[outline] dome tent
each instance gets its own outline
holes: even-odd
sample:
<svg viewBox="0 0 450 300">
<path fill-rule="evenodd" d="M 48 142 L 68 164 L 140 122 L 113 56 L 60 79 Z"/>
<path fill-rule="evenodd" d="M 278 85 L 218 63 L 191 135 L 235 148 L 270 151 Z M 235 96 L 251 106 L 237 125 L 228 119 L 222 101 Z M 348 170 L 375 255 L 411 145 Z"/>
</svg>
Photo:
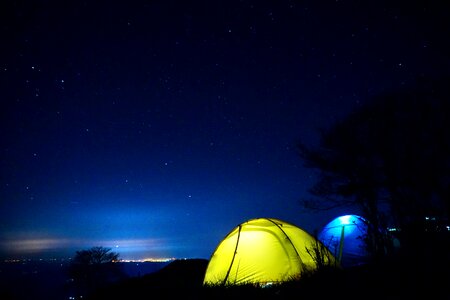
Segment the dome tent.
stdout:
<svg viewBox="0 0 450 300">
<path fill-rule="evenodd" d="M 331 251 L 342 267 L 348 267 L 360 264 L 365 263 L 369 257 L 364 239 L 366 236 L 369 224 L 367 220 L 361 216 L 350 214 L 337 217 L 324 226 L 318 235 L 318 239 Z"/>
<path fill-rule="evenodd" d="M 321 243 L 310 234 L 296 226 L 280 220 L 271 218 L 258 218 L 249 220 L 236 226 L 218 245 L 211 257 L 205 273 L 204 284 L 217 285 L 254 283 L 263 285 L 288 280 L 300 276 L 303 271 L 316 269 L 317 265 L 314 259 L 306 250 L 322 245 L 321 249 L 325 251 L 323 256 L 326 264 L 335 262 L 335 258 L 331 254 Z"/>
</svg>

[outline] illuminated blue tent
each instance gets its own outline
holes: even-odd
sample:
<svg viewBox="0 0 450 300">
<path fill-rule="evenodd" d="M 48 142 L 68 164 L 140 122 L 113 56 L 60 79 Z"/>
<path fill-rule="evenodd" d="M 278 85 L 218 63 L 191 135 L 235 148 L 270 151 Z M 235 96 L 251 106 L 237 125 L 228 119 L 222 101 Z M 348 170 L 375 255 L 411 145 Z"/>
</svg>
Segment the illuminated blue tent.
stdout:
<svg viewBox="0 0 450 300">
<path fill-rule="evenodd" d="M 360 216 L 356 215 L 344 215 L 336 218 L 324 226 L 318 235 L 318 239 L 324 244 L 337 259 L 343 268 L 365 263 L 369 257 L 364 240 L 367 233 L 368 225 L 367 220 Z"/>
</svg>

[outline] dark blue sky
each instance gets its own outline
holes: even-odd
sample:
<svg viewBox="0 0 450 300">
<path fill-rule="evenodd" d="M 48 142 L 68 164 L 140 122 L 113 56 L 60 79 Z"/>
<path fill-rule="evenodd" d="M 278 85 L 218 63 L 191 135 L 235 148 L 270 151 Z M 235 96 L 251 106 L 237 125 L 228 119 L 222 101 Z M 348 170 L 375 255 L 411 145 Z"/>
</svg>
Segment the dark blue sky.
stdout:
<svg viewBox="0 0 450 300">
<path fill-rule="evenodd" d="M 124 258 L 165 257 L 209 257 L 220 240 L 239 223 L 256 217 L 274 217 L 293 223 L 310 232 L 323 226 L 340 212 L 317 214 L 304 212 L 299 202 L 314 182 L 314 171 L 304 168 L 294 146 L 301 139 L 313 145 L 318 139 L 318 129 L 329 126 L 378 93 L 412 83 L 420 76 L 437 76 L 449 72 L 448 21 L 444 9 L 435 3 L 416 4 L 385 1 L 114 1 L 1 1 L 0 89 L 1 104 L 0 253 L 7 257 L 73 256 L 76 250 L 98 245 L 112 247 Z"/>
</svg>

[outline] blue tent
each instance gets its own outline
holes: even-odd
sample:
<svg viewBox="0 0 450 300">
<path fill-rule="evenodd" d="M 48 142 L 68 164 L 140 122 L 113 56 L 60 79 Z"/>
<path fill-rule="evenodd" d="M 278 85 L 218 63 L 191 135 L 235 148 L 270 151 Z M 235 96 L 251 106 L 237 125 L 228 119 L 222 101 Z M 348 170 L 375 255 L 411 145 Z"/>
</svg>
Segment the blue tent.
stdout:
<svg viewBox="0 0 450 300">
<path fill-rule="evenodd" d="M 367 233 L 368 225 L 367 220 L 360 216 L 356 215 L 344 215 L 336 218 L 323 227 L 323 229 L 318 233 L 318 238 L 330 251 L 335 256 L 342 267 L 349 267 L 365 263 L 369 256 L 364 239 Z"/>
</svg>

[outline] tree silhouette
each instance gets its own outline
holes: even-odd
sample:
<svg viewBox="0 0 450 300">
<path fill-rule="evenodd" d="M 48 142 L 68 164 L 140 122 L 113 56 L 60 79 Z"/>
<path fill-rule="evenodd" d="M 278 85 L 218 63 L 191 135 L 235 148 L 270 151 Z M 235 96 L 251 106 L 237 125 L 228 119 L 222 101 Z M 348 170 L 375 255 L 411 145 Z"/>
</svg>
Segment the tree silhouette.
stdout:
<svg viewBox="0 0 450 300">
<path fill-rule="evenodd" d="M 402 237 L 406 243 L 412 242 L 425 217 L 431 215 L 446 219 L 449 213 L 450 185 L 450 96 L 448 88 L 450 80 L 446 79 L 433 80 L 423 79 L 417 81 L 415 85 L 375 97 L 365 105 L 331 127 L 321 132 L 321 139 L 318 147 L 310 147 L 300 141 L 298 147 L 299 153 L 306 167 L 319 169 L 318 181 L 310 189 L 312 197 L 301 201 L 304 207 L 314 210 L 327 209 L 346 206 L 358 206 L 371 224 L 368 241 L 368 250 L 377 255 L 383 255 L 386 244 L 386 236 L 376 228 L 385 228 L 388 216 L 396 226 L 402 230 Z"/>
<path fill-rule="evenodd" d="M 119 253 L 113 252 L 108 248 L 97 246 L 89 249 L 76 251 L 76 252 L 69 269 L 69 274 L 72 278 L 76 294 L 86 296 L 110 283 L 116 281 L 125 277 L 125 276 L 117 262 L 119 257 Z"/>
<path fill-rule="evenodd" d="M 114 252 L 111 252 L 111 248 L 107 248 L 99 246 L 98 246 L 85 250 L 76 251 L 76 254 L 73 261 L 75 264 L 88 265 L 93 265 L 114 262 L 118 260 L 119 254 Z"/>
</svg>

